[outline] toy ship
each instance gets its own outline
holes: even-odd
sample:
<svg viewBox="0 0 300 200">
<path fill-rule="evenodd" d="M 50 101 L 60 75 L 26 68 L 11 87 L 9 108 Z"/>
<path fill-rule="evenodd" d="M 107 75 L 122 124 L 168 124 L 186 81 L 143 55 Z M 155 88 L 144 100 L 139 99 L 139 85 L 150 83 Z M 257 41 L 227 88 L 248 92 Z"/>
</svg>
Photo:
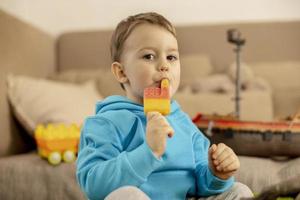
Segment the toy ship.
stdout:
<svg viewBox="0 0 300 200">
<path fill-rule="evenodd" d="M 268 122 L 250 121 L 243 121 L 231 116 L 207 115 L 199 114 L 192 120 L 196 125 L 211 141 L 211 143 L 224 143 L 231 147 L 238 155 L 259 156 L 288 156 L 292 157 L 296 156 L 300 156 L 300 113 L 296 114 L 296 115 L 285 120 Z"/>
</svg>

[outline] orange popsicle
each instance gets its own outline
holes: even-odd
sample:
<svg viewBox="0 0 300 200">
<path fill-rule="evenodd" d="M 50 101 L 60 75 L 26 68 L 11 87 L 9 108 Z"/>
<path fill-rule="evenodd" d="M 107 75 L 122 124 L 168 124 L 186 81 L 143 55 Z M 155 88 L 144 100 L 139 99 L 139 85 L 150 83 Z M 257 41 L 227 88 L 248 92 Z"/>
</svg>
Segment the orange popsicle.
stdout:
<svg viewBox="0 0 300 200">
<path fill-rule="evenodd" d="M 147 115 L 147 112 L 154 111 L 160 112 L 163 115 L 168 115 L 170 112 L 170 103 L 169 84 L 169 80 L 167 79 L 163 79 L 161 82 L 161 88 L 155 87 L 150 87 L 145 89 L 144 92 L 144 111 Z"/>
</svg>

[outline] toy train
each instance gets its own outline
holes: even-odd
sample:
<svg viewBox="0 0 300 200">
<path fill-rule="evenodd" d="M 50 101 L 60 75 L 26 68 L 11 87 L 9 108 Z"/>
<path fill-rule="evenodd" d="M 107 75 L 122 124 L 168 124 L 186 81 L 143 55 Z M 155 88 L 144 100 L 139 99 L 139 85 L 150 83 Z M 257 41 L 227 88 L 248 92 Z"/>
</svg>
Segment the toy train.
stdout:
<svg viewBox="0 0 300 200">
<path fill-rule="evenodd" d="M 198 114 L 193 120 L 197 127 L 210 139 L 212 143 L 218 143 L 223 142 L 232 148 L 238 155 L 261 156 L 300 156 L 300 124 L 299 115 L 296 115 L 293 119 L 282 121 L 263 122 L 255 121 L 246 121 L 238 120 L 231 116 L 208 115 Z"/>
<path fill-rule="evenodd" d="M 74 124 L 70 125 L 58 124 L 49 124 L 45 126 L 39 124 L 35 130 L 35 137 L 37 144 L 38 149 L 38 153 L 42 158 L 46 158 L 50 164 L 57 165 L 63 160 L 65 162 L 70 162 L 74 161 L 76 157 L 79 140 L 80 132 L 80 127 Z"/>
</svg>

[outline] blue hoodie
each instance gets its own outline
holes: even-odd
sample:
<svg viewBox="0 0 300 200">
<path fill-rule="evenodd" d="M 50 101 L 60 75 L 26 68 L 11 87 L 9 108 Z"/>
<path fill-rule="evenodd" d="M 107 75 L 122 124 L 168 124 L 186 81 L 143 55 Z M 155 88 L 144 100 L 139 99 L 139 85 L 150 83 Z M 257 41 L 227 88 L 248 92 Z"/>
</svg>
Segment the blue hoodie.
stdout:
<svg viewBox="0 0 300 200">
<path fill-rule="evenodd" d="M 111 192 L 122 186 L 130 185 L 138 187 L 143 191 L 153 200 L 184 200 L 188 196 L 207 196 L 222 193 L 233 185 L 233 178 L 226 180 L 222 180 L 213 175 L 208 166 L 208 155 L 209 141 L 198 129 L 192 122 L 188 116 L 182 111 L 176 101 L 172 101 L 171 106 L 171 113 L 166 117 L 175 132 L 172 138 L 167 138 L 167 144 L 166 151 L 160 159 L 156 158 L 147 144 L 145 137 L 146 117 L 143 111 L 143 106 L 135 103 L 123 96 L 110 96 L 96 105 L 96 115 L 86 119 L 82 129 L 77 164 L 77 179 L 82 189 L 90 200 L 103 199 Z"/>
</svg>

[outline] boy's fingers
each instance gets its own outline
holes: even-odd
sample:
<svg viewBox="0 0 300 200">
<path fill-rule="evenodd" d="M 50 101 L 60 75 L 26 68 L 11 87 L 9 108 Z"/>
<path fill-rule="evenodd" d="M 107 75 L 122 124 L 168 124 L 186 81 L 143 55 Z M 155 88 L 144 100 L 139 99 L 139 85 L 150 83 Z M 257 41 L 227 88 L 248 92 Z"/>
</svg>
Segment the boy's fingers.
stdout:
<svg viewBox="0 0 300 200">
<path fill-rule="evenodd" d="M 212 155 L 216 150 L 217 147 L 214 143 L 209 149 L 209 154 Z"/>
<path fill-rule="evenodd" d="M 233 162 L 229 164 L 229 165 L 224 168 L 223 169 L 224 172 L 232 172 L 236 171 L 239 167 L 239 163 L 237 162 Z"/>
<path fill-rule="evenodd" d="M 228 156 L 227 159 L 226 159 L 218 165 L 223 169 L 225 169 L 234 162 L 235 162 L 235 158 L 232 156 Z"/>
<path fill-rule="evenodd" d="M 147 113 L 147 121 L 156 120 L 158 120 L 154 123 L 158 126 L 162 128 L 164 128 L 164 132 L 171 138 L 174 134 L 174 132 L 173 128 L 169 125 L 168 121 L 164 118 L 164 116 L 160 114 L 161 113 L 154 111 L 152 111 Z"/>
<path fill-rule="evenodd" d="M 209 149 L 210 153 L 211 153 L 215 152 L 217 148 L 216 144 L 213 144 Z"/>
<path fill-rule="evenodd" d="M 222 154 L 219 156 L 217 160 L 218 160 L 218 164 L 222 164 L 224 162 L 231 159 L 232 154 L 228 153 L 227 154 L 225 149 Z"/>
<path fill-rule="evenodd" d="M 160 114 L 159 112 L 151 111 L 152 112 L 147 112 L 147 121 L 150 121 L 151 120 Z"/>
<path fill-rule="evenodd" d="M 232 149 L 228 148 L 224 148 L 224 149 L 218 156 L 217 154 L 217 159 L 219 162 L 220 163 L 224 161 L 224 160 L 228 158 L 228 156 L 234 155 L 234 151 L 233 153 Z"/>
<path fill-rule="evenodd" d="M 166 133 L 169 138 L 170 138 L 174 135 L 174 131 L 172 127 L 168 124 L 164 124 L 163 127 L 163 129 L 164 127 L 163 132 Z"/>
<path fill-rule="evenodd" d="M 216 149 L 213 153 L 212 156 L 214 159 L 218 158 L 225 149 L 227 146 L 225 144 L 221 143 L 217 145 Z"/>
</svg>

